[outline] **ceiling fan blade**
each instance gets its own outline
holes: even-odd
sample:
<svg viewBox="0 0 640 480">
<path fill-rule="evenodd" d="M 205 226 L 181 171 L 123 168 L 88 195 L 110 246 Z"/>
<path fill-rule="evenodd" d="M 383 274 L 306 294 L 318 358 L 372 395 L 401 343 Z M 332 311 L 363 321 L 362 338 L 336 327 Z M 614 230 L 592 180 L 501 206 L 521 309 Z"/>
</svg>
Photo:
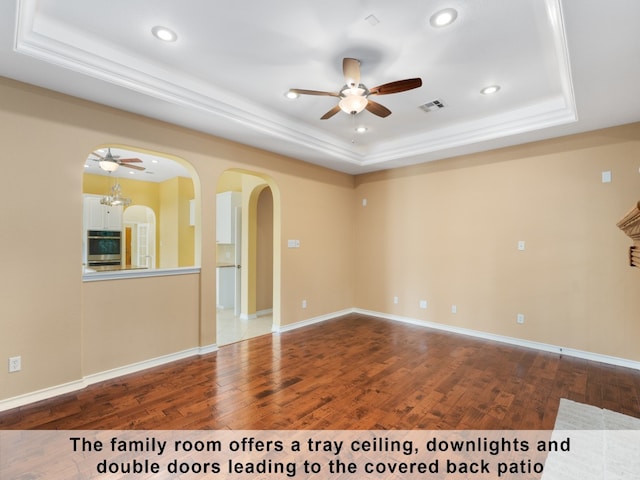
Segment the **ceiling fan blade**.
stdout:
<svg viewBox="0 0 640 480">
<path fill-rule="evenodd" d="M 299 89 L 290 89 L 289 92 L 300 94 L 307 95 L 328 96 L 339 97 L 339 93 L 335 92 L 329 92 L 313 90 Z"/>
<path fill-rule="evenodd" d="M 119 159 L 118 162 L 123 163 L 142 163 L 142 160 L 137 158 L 126 158 L 124 159 Z"/>
<path fill-rule="evenodd" d="M 398 93 L 417 88 L 422 86 L 422 80 L 419 78 L 411 78 L 413 79 L 408 79 L 396 81 L 381 85 L 370 89 L 370 95 L 382 95 Z"/>
<path fill-rule="evenodd" d="M 380 117 L 384 118 L 388 116 L 392 113 L 388 108 L 378 103 L 368 99 L 368 102 L 366 106 L 366 110 Z"/>
<path fill-rule="evenodd" d="M 345 83 L 350 87 L 357 87 L 360 83 L 360 61 L 356 59 L 350 58 L 343 58 L 343 71 L 345 79 Z"/>
<path fill-rule="evenodd" d="M 325 120 L 330 118 L 340 111 L 341 109 L 339 105 L 337 105 L 334 107 L 326 113 L 320 118 L 323 120 Z"/>
<path fill-rule="evenodd" d="M 90 152 L 94 155 L 98 157 L 100 158 L 98 159 L 104 160 L 105 158 L 105 157 L 94 151 L 95 152 Z"/>
<path fill-rule="evenodd" d="M 145 171 L 145 167 L 143 167 L 126 163 L 124 163 L 120 166 L 133 169 L 141 171 Z"/>
</svg>

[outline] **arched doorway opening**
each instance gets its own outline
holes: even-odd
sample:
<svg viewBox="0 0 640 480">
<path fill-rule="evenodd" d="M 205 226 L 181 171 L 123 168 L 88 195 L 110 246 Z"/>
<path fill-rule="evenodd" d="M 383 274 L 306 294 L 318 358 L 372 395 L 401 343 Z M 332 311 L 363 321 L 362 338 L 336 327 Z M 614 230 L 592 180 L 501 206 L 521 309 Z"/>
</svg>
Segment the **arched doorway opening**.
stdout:
<svg viewBox="0 0 640 480">
<path fill-rule="evenodd" d="M 271 178 L 254 172 L 232 169 L 223 173 L 219 180 L 217 188 L 216 228 L 217 330 L 217 345 L 223 345 L 269 333 L 280 325 L 279 261 L 280 257 L 279 242 L 279 191 Z"/>
<path fill-rule="evenodd" d="M 133 205 L 124 209 L 123 218 L 123 230 L 124 237 L 123 252 L 125 265 L 129 265 L 133 268 L 155 268 L 156 264 L 156 234 L 156 218 L 155 213 L 151 208 L 141 205 Z"/>
</svg>

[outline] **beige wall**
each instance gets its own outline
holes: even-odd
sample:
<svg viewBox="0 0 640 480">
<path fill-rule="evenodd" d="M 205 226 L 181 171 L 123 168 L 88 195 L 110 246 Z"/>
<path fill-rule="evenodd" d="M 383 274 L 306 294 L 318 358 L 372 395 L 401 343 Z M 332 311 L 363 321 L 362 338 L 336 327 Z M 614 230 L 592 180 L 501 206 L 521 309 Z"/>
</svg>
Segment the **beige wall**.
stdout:
<svg viewBox="0 0 640 480">
<path fill-rule="evenodd" d="M 345 252 L 353 242 L 352 211 L 343 207 L 354 202 L 353 177 L 199 133 L 5 79 L 0 79 L 0 126 L 3 178 L 11 178 L 0 190 L 0 216 L 3 226 L 0 235 L 0 359 L 22 355 L 22 372 L 9 374 L 6 369 L 0 369 L 0 400 L 79 381 L 87 375 L 186 349 L 215 344 L 215 195 L 219 177 L 226 169 L 237 168 L 267 176 L 275 181 L 274 207 L 286 202 L 310 208 L 284 207 L 277 213 L 279 229 L 274 236 L 287 232 L 319 239 L 294 252 L 284 249 L 276 273 L 280 281 L 275 288 L 284 292 L 276 313 L 282 326 L 353 306 L 353 258 Z M 205 219 L 193 230 L 202 271 L 197 275 L 82 283 L 81 267 L 82 201 L 83 164 L 89 152 L 104 144 L 162 153 L 185 162 L 193 176 L 198 218 Z M 332 237 L 330 226 L 316 219 L 337 219 L 337 225 L 349 226 L 344 245 L 321 241 Z M 321 268 L 309 283 L 310 270 L 328 257 L 335 258 L 330 269 Z M 46 231 L 48 249 L 34 248 L 33 239 Z M 299 307 L 299 298 L 306 296 L 314 307 L 302 312 Z"/>
<path fill-rule="evenodd" d="M 85 376 L 195 347 L 215 344 L 215 197 L 219 176 L 228 169 L 255 172 L 273 181 L 274 247 L 274 314 L 283 326 L 354 307 L 559 345 L 639 361 L 640 299 L 637 292 L 640 270 L 627 267 L 627 250 L 631 242 L 614 225 L 640 197 L 640 124 L 391 171 L 355 177 L 5 79 L 0 79 L 0 120 L 3 178 L 11 178 L 0 190 L 0 266 L 0 360 L 21 354 L 23 370 L 12 374 L 0 369 L 0 400 L 81 380 Z M 201 267 L 200 274 L 83 283 L 81 272 L 82 190 L 83 163 L 89 151 L 106 144 L 160 152 L 182 160 L 193 175 L 199 222 L 193 233 Z M 33 239 L 46 231 L 48 249 L 34 248 Z M 613 183 L 600 183 L 601 170 L 613 171 Z M 300 249 L 286 249 L 288 239 L 301 240 Z M 525 325 L 515 324 L 516 313 L 525 313 Z M 517 240 L 526 240 L 526 251 L 516 251 Z M 421 298 L 429 301 L 427 310 L 417 308 Z M 450 304 L 457 304 L 458 314 L 451 315 Z"/>
<path fill-rule="evenodd" d="M 89 375 L 187 350 L 199 344 L 198 310 L 199 306 L 199 280 L 197 274 L 133 279 L 116 281 L 88 282 L 83 285 L 83 375 Z"/>
<path fill-rule="evenodd" d="M 640 198 L 640 124 L 395 170 L 357 177 L 356 307 L 497 334 L 640 361 L 638 342 L 640 335 L 640 270 L 628 267 L 628 248 L 632 242 L 615 225 Z M 613 183 L 601 183 L 601 171 L 612 171 Z M 517 313 L 525 314 L 525 324 L 516 324 Z M 518 240 L 525 240 L 525 251 L 517 251 Z M 426 310 L 418 308 L 420 299 L 429 302 Z M 457 305 L 457 314 L 450 313 L 453 304 Z M 399 304 L 393 304 L 393 296 L 399 296 Z"/>
</svg>

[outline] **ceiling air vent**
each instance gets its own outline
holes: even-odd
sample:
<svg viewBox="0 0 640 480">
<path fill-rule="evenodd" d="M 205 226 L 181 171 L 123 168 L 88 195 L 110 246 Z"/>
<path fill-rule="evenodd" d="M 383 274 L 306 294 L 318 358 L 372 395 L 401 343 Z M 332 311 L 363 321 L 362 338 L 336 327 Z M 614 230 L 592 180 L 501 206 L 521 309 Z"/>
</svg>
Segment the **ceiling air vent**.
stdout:
<svg viewBox="0 0 640 480">
<path fill-rule="evenodd" d="M 421 109 L 426 112 L 430 112 L 444 108 L 444 104 L 442 100 L 438 99 L 437 99 L 430 102 L 424 104 L 419 107 Z"/>
</svg>

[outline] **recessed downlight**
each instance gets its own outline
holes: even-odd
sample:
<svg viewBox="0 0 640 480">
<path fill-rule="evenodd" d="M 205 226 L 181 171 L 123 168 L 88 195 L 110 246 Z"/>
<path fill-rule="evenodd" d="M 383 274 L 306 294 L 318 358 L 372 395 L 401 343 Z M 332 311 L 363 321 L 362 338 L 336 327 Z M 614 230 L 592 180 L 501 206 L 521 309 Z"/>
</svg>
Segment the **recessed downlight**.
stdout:
<svg viewBox="0 0 640 480">
<path fill-rule="evenodd" d="M 489 95 L 497 93 L 500 89 L 500 85 L 493 85 L 485 87 L 479 91 L 481 92 L 480 93 L 484 95 Z"/>
<path fill-rule="evenodd" d="M 169 28 L 162 26 L 154 26 L 151 31 L 154 36 L 159 39 L 166 42 L 175 42 L 177 39 L 177 34 Z"/>
<path fill-rule="evenodd" d="M 455 21 L 458 13 L 455 9 L 451 8 L 447 8 L 439 11 L 434 14 L 430 17 L 430 23 L 432 26 L 437 28 L 442 27 L 449 25 Z"/>
<path fill-rule="evenodd" d="M 295 92 L 291 91 L 287 91 L 285 94 L 285 97 L 289 99 L 297 99 L 299 96 L 299 94 Z"/>
</svg>

